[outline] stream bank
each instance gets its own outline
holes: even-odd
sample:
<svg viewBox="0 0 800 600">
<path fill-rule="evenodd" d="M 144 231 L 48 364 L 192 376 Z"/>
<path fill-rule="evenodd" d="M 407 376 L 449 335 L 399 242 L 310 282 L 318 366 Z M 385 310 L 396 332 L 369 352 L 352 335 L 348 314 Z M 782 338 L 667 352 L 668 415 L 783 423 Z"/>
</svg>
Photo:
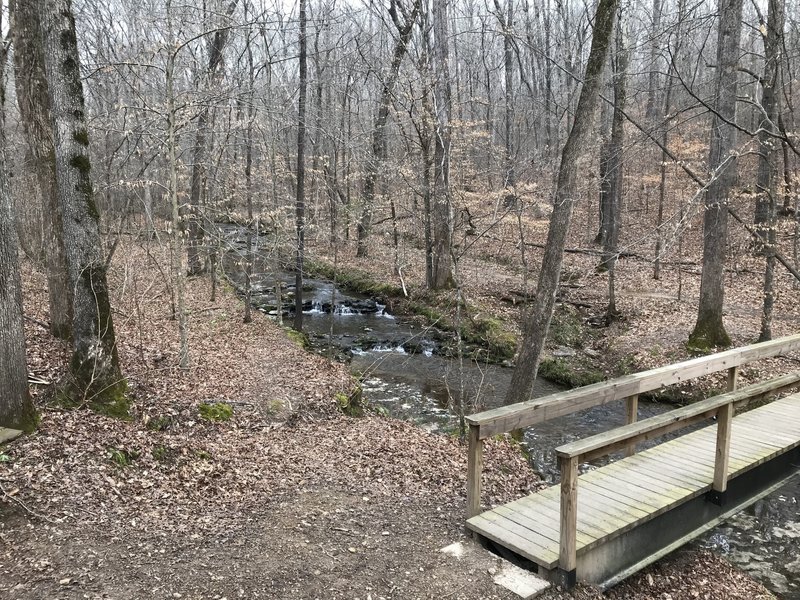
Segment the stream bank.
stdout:
<svg viewBox="0 0 800 600">
<path fill-rule="evenodd" d="M 488 360 L 486 347 L 471 355 L 484 358 L 478 361 L 465 354 L 463 361 L 454 359 L 447 346 L 453 331 L 439 325 L 443 320 L 438 308 L 420 302 L 411 290 L 411 299 L 396 296 L 403 290 L 375 282 L 366 273 L 356 270 L 334 273 L 315 266 L 315 276 L 306 280 L 304 288 L 304 328 L 315 351 L 345 360 L 362 383 L 363 393 L 380 412 L 415 423 L 430 431 L 453 431 L 458 424 L 453 409 L 460 405 L 466 414 L 500 405 L 510 382 L 511 368 Z M 770 513 L 768 537 L 758 531 L 759 518 L 747 519 L 748 510 L 696 543 L 721 554 L 783 596 L 800 588 L 800 576 L 791 572 L 798 559 L 791 545 L 785 543 L 798 527 L 797 500 L 799 490 L 796 478 L 750 510 Z M 555 465 L 554 447 L 621 425 L 625 416 L 620 407 L 606 405 L 544 423 L 526 430 L 521 443 L 532 465 L 545 481 L 554 482 L 558 475 Z M 610 360 L 581 337 L 582 324 L 576 306 L 562 309 L 569 318 L 556 322 L 551 339 L 557 343 L 552 360 L 559 366 L 570 360 L 583 361 L 583 354 L 590 359 Z M 294 279 L 293 274 L 272 275 L 266 264 L 253 270 L 254 303 L 264 312 L 278 315 L 273 291 L 276 278 L 289 298 Z M 666 411 L 673 405 L 642 398 L 639 417 L 646 418 Z M 535 394 L 541 396 L 563 388 L 539 377 Z M 630 361 L 617 361 L 618 375 L 633 372 L 635 367 Z M 243 281 L 234 268 L 228 275 L 238 287 Z M 684 402 L 693 395 L 687 388 L 675 392 Z M 319 277 L 332 274 L 337 283 Z M 341 290 L 342 281 L 352 286 Z M 758 506 L 778 507 L 766 511 Z M 402 317 L 403 308 L 412 315 Z"/>
</svg>

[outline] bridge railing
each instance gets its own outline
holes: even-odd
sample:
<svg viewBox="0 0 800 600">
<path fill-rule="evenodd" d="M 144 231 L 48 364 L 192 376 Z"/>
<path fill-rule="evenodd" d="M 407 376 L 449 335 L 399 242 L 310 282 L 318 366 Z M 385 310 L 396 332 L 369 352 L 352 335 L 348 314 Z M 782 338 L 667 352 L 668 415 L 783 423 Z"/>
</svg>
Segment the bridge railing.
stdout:
<svg viewBox="0 0 800 600">
<path fill-rule="evenodd" d="M 481 476 L 483 468 L 483 448 L 484 440 L 496 435 L 520 429 L 555 418 L 619 400 L 626 400 L 626 420 L 628 424 L 637 422 L 638 395 L 667 386 L 680 383 L 706 375 L 728 370 L 728 390 L 735 390 L 739 367 L 757 360 L 781 355 L 800 350 L 800 334 L 733 349 L 563 392 L 471 415 L 466 419 L 469 426 L 469 438 L 467 488 L 467 518 L 481 513 Z M 629 453 L 633 451 L 634 441 L 627 439 L 625 448 Z"/>
<path fill-rule="evenodd" d="M 556 448 L 561 476 L 559 568 L 566 572 L 574 570 L 577 562 L 576 547 L 578 465 L 647 440 L 659 437 L 671 432 L 711 418 L 717 417 L 717 433 L 712 491 L 719 503 L 727 489 L 729 465 L 732 417 L 736 409 L 753 401 L 762 400 L 800 385 L 800 370 L 774 379 L 719 395 L 678 409 L 564 445 Z M 735 386 L 735 380 L 729 379 L 729 389 Z"/>
</svg>

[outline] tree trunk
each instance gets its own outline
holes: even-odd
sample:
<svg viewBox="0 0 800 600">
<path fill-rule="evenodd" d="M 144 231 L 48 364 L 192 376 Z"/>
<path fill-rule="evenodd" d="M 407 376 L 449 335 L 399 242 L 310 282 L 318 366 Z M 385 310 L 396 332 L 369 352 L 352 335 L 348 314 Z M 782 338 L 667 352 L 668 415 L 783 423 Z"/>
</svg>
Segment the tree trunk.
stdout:
<svg viewBox="0 0 800 600">
<path fill-rule="evenodd" d="M 4 106 L 0 106 L 0 332 L 0 426 L 32 432 L 38 419 L 28 390 L 26 357 L 17 238 L 11 204 L 6 157 L 5 117 Z M 4 49 L 0 55 L 0 99 L 5 99 L 5 76 L 6 53 Z"/>
<path fill-rule="evenodd" d="M 621 228 L 621 217 L 624 162 L 622 158 L 624 146 L 624 109 L 625 111 L 628 59 L 628 52 L 624 45 L 623 28 L 618 21 L 616 37 L 616 51 L 613 63 L 614 67 L 613 87 L 614 91 L 614 106 L 610 147 L 609 196 L 607 215 L 607 233 L 603 248 L 603 257 L 599 268 L 608 270 L 609 298 L 606 316 L 607 324 L 612 322 L 619 317 L 615 301 L 615 271 L 618 255 L 618 245 Z"/>
<path fill-rule="evenodd" d="M 774 145 L 778 142 L 774 136 L 779 134 L 777 123 L 780 112 L 780 80 L 782 53 L 781 48 L 783 41 L 783 11 L 782 0 L 769 0 L 767 23 L 762 23 L 766 31 L 764 38 L 764 49 L 765 59 L 764 74 L 762 80 L 761 117 L 758 127 L 759 156 L 754 217 L 755 228 L 765 245 L 770 245 L 770 230 L 774 228 L 776 204 L 775 194 L 777 186 L 773 189 L 773 172 L 777 167 L 777 158 Z"/>
<path fill-rule="evenodd" d="M 656 62 L 658 61 L 659 47 L 659 32 L 662 8 L 662 0 L 653 0 L 652 9 L 652 28 L 650 32 L 650 49 L 648 81 L 648 93 L 645 112 L 648 123 L 652 126 L 657 118 L 657 106 L 656 101 L 658 82 L 658 69 L 656 69 Z"/>
<path fill-rule="evenodd" d="M 185 216 L 188 220 L 188 272 L 190 276 L 202 273 L 204 269 L 204 265 L 201 255 L 204 233 L 204 226 L 202 222 L 201 207 L 203 200 L 203 189 L 206 178 L 206 159 L 208 131 L 209 109 L 207 102 L 203 102 L 197 118 L 197 129 L 193 154 L 193 163 L 191 176 L 188 212 Z M 208 38 L 208 64 L 206 74 L 206 80 L 209 85 L 215 81 L 220 66 L 222 62 L 222 54 L 229 36 L 229 28 L 219 28 Z M 238 0 L 232 0 L 227 7 L 226 17 L 230 18 L 236 7 Z"/>
<path fill-rule="evenodd" d="M 259 239 L 258 222 L 254 222 L 252 177 L 253 127 L 255 116 L 255 97 L 254 88 L 255 66 L 251 42 L 251 31 L 248 29 L 246 36 L 246 50 L 248 70 L 247 119 L 244 144 L 245 164 L 244 170 L 246 201 L 248 217 L 247 249 L 245 273 L 245 307 L 243 319 L 244 323 L 250 323 L 252 319 L 252 282 L 255 253 L 253 246 L 253 230 L 255 226 L 255 240 Z M 248 4 L 245 3 L 245 19 L 248 20 Z"/>
<path fill-rule="evenodd" d="M 184 265 L 183 250 L 185 235 L 185 221 L 181 218 L 177 189 L 178 182 L 177 171 L 176 111 L 174 85 L 174 69 L 177 50 L 168 53 L 165 78 L 167 111 L 167 139 L 169 182 L 169 193 L 171 212 L 170 245 L 170 254 L 172 273 L 175 280 L 175 300 L 173 314 L 173 320 L 177 315 L 179 339 L 179 368 L 186 369 L 189 365 L 188 326 L 187 313 L 185 303 L 185 288 L 186 270 Z M 170 44 L 174 43 L 172 25 L 171 0 L 166 0 L 167 38 Z"/>
<path fill-rule="evenodd" d="M 677 56 L 680 52 L 683 33 L 683 25 L 685 16 L 686 0 L 679 0 L 677 10 L 678 31 L 677 31 L 675 47 L 670 51 L 673 56 L 669 63 L 665 85 L 666 88 L 663 107 L 663 119 L 660 126 L 661 144 L 662 149 L 659 170 L 659 195 L 657 213 L 656 239 L 653 278 L 659 280 L 661 276 L 661 257 L 664 245 L 664 235 L 663 231 L 664 217 L 664 209 L 667 192 L 667 166 L 670 159 L 668 152 L 669 130 L 672 119 L 672 100 Z M 682 282 L 682 273 L 679 267 L 678 271 L 679 283 L 679 301 Z M 680 240 L 681 236 L 679 231 L 678 235 Z"/>
<path fill-rule="evenodd" d="M 450 119 L 450 104 L 451 96 L 450 87 L 447 14 L 448 0 L 433 2 L 433 22 L 434 44 L 433 53 L 435 130 L 434 159 L 433 235 L 432 280 L 434 290 L 453 286 L 453 269 L 451 253 L 452 231 L 453 223 L 450 190 L 450 154 L 451 142 Z"/>
<path fill-rule="evenodd" d="M 298 331 L 302 331 L 303 314 L 302 309 L 302 295 L 304 262 L 305 210 L 305 150 L 307 77 L 306 0 L 299 0 L 299 18 L 300 22 L 299 43 L 299 84 L 298 109 L 297 164 L 296 211 L 296 236 L 295 311 L 293 327 Z"/>
<path fill-rule="evenodd" d="M 50 321 L 50 331 L 54 336 L 64 339 L 69 339 L 72 327 L 72 307 L 63 236 L 63 218 L 56 190 L 55 164 L 53 158 L 53 138 L 47 82 L 45 75 L 43 49 L 36 2 L 28 0 L 11 2 L 15 84 L 21 121 L 32 159 L 32 165 L 38 189 L 36 191 L 42 206 L 42 214 L 45 252 L 46 257 Z"/>
<path fill-rule="evenodd" d="M 763 119 L 759 126 L 759 156 L 756 188 L 757 192 L 756 207 L 756 224 L 762 226 L 758 230 L 764 242 L 764 253 L 766 258 L 763 290 L 764 294 L 760 336 L 758 341 L 769 341 L 772 337 L 771 326 L 775 297 L 773 288 L 775 259 L 774 252 L 777 239 L 776 225 L 777 213 L 777 193 L 780 162 L 776 146 L 778 142 L 775 136 L 779 133 L 777 124 L 781 109 L 780 98 L 784 19 L 784 0 L 769 0 L 765 41 L 765 68 L 762 83 L 762 99 Z"/>
<path fill-rule="evenodd" d="M 742 0 L 720 0 L 717 48 L 717 70 L 715 111 L 712 124 L 709 163 L 710 171 L 716 174 L 708 187 L 705 199 L 703 250 L 703 262 L 697 323 L 689 338 L 689 347 L 704 351 L 717 347 L 728 347 L 731 342 L 722 321 L 724 294 L 724 268 L 726 255 L 729 196 L 737 178 L 736 163 L 736 116 L 738 61 L 741 32 Z"/>
<path fill-rule="evenodd" d="M 526 400 L 530 397 L 538 369 L 540 359 L 551 320 L 560 278 L 565 244 L 574 206 L 578 196 L 578 161 L 584 150 L 596 111 L 597 100 L 619 0 L 600 0 L 596 10 L 592 43 L 573 124 L 562 152 L 555 194 L 555 200 L 534 305 L 524 322 L 522 345 L 505 403 L 510 404 Z"/>
<path fill-rule="evenodd" d="M 605 245 L 608 237 L 611 184 L 610 176 L 612 168 L 612 144 L 610 131 L 613 127 L 615 113 L 613 107 L 605 103 L 600 107 L 600 118 L 601 137 L 598 176 L 599 174 L 598 213 L 599 223 L 598 232 L 594 240 L 595 244 Z M 609 81 L 606 86 L 613 92 L 613 82 Z"/>
<path fill-rule="evenodd" d="M 125 396 L 126 384 L 120 369 L 106 277 L 106 266 L 99 233 L 99 214 L 95 203 L 90 174 L 89 146 L 74 19 L 72 15 L 70 0 L 42 0 L 41 28 L 44 45 L 44 62 L 47 75 L 52 118 L 58 195 L 63 215 L 64 238 L 70 285 L 73 292 L 73 353 L 70 365 L 72 380 L 65 390 L 73 399 L 106 413 L 118 416 L 128 416 L 128 403 Z"/>
<path fill-rule="evenodd" d="M 410 40 L 420 7 L 420 0 L 415 0 L 410 17 L 397 1 L 391 1 L 389 11 L 398 32 L 398 38 L 395 44 L 389 71 L 382 84 L 376 115 L 372 131 L 371 157 L 367 162 L 363 191 L 362 214 L 357 226 L 357 257 L 366 257 L 368 253 L 367 242 L 371 227 L 377 181 L 387 157 L 386 126 L 387 126 L 392 97 L 399 75 L 399 70 Z M 403 13 L 405 20 L 401 21 L 397 10 Z"/>
<path fill-rule="evenodd" d="M 514 94 L 513 20 L 514 14 L 513 0 L 506 0 L 506 15 L 503 17 L 503 11 L 499 0 L 495 0 L 496 15 L 503 31 L 504 49 L 504 66 L 505 84 L 504 97 L 505 119 L 505 157 L 504 166 L 505 172 L 503 177 L 505 194 L 504 205 L 508 208 L 516 205 L 517 199 L 514 189 L 516 185 L 515 169 L 514 161 L 513 126 L 515 119 Z"/>
</svg>

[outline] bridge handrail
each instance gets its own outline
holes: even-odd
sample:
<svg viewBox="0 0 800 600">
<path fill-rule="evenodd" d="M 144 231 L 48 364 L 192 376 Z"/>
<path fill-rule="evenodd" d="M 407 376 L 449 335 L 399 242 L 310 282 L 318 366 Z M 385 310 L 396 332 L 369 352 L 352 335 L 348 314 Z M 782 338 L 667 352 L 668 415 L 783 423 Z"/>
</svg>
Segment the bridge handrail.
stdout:
<svg viewBox="0 0 800 600">
<path fill-rule="evenodd" d="M 555 452 L 559 458 L 575 458 L 580 462 L 587 462 L 607 455 L 635 444 L 659 437 L 676 430 L 684 428 L 701 421 L 717 416 L 719 409 L 728 404 L 732 404 L 735 409 L 745 404 L 762 399 L 800 385 L 800 371 L 796 371 L 783 376 L 719 395 L 636 422 L 629 424 L 557 447 Z"/>
<path fill-rule="evenodd" d="M 766 342 L 758 343 L 665 366 L 547 396 L 470 415 L 466 419 L 468 424 L 479 428 L 478 437 L 482 439 L 523 428 L 545 421 L 617 400 L 623 399 L 702 376 L 740 366 L 757 360 L 776 356 L 800 349 L 800 333 Z"/>
<path fill-rule="evenodd" d="M 741 347 L 622 377 L 471 415 L 466 418 L 469 428 L 468 437 L 469 441 L 467 483 L 467 518 L 481 513 L 481 475 L 483 468 L 483 440 L 492 436 L 527 427 L 547 420 L 618 400 L 627 399 L 627 423 L 637 421 L 638 394 L 724 370 L 728 370 L 728 390 L 735 390 L 738 367 L 765 358 L 773 357 L 800 350 L 800 333 L 774 340 Z"/>
<path fill-rule="evenodd" d="M 578 479 L 578 464 L 623 448 L 630 448 L 631 444 L 660 436 L 708 418 L 717 416 L 717 430 L 713 479 L 711 483 L 712 499 L 720 504 L 727 489 L 730 454 L 732 420 L 736 407 L 797 387 L 800 382 L 800 370 L 792 373 L 738 390 L 734 390 L 678 409 L 561 446 L 556 448 L 561 476 L 560 514 L 559 569 L 566 574 L 573 572 L 577 563 L 576 533 L 577 529 Z M 735 380 L 729 379 L 729 389 L 735 386 Z"/>
</svg>

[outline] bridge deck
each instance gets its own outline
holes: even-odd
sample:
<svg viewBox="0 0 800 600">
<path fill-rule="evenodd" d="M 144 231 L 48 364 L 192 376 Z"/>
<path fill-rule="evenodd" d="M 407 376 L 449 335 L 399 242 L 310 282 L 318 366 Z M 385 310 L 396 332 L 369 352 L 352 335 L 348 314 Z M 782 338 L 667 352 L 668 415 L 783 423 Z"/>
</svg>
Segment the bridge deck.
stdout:
<svg viewBox="0 0 800 600">
<path fill-rule="evenodd" d="M 717 426 L 711 425 L 584 474 L 578 478 L 577 525 L 576 546 L 578 556 L 691 500 L 711 489 L 714 473 Z M 559 560 L 560 518 L 560 488 L 555 486 L 467 519 L 468 528 L 547 569 L 556 568 Z M 800 445 L 800 394 L 795 394 L 734 417 L 731 431 L 729 479 L 734 478 Z"/>
</svg>

